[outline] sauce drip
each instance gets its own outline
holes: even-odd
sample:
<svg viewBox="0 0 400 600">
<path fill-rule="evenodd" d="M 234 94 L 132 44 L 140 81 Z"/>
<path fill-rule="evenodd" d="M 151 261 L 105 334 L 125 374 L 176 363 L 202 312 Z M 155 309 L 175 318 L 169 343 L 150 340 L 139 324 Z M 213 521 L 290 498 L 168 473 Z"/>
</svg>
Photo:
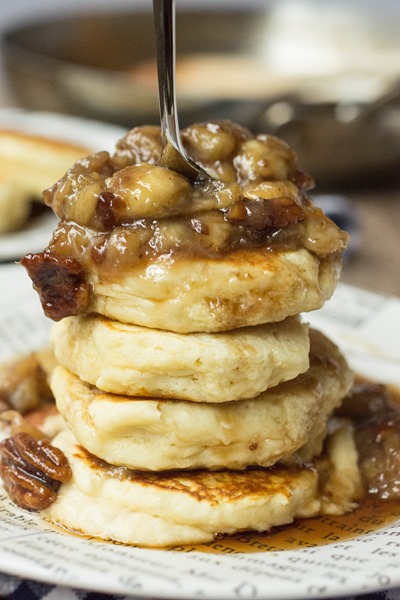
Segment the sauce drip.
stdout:
<svg viewBox="0 0 400 600">
<path fill-rule="evenodd" d="M 388 464 L 388 457 L 393 459 L 398 456 L 400 404 L 400 390 L 392 386 L 386 386 L 369 381 L 357 375 L 352 394 L 345 399 L 338 413 L 352 418 L 360 445 L 360 465 L 369 460 L 364 470 L 369 490 L 360 506 L 351 513 L 340 516 L 326 516 L 303 519 L 298 519 L 292 524 L 275 528 L 270 532 L 261 533 L 245 532 L 234 536 L 217 538 L 212 542 L 195 546 L 178 546 L 170 549 L 174 551 L 190 552 L 195 550 L 200 552 L 225 554 L 293 550 L 308 548 L 346 541 L 377 531 L 400 520 L 400 496 L 397 484 L 398 473 L 395 462 L 391 463 L 391 477 L 380 479 L 380 490 L 376 486 L 376 475 L 371 469 L 371 464 L 376 465 L 381 469 Z M 392 426 L 391 447 L 383 447 L 387 458 L 382 457 L 381 442 L 387 440 L 386 431 Z M 374 442 L 377 449 L 373 453 Z"/>
<path fill-rule="evenodd" d="M 384 501 L 369 494 L 362 505 L 350 514 L 339 516 L 326 516 L 296 520 L 293 524 L 274 528 L 271 532 L 262 533 L 244 532 L 233 536 L 217 538 L 212 542 L 199 545 L 177 546 L 169 549 L 175 551 L 190 552 L 194 551 L 216 554 L 248 553 L 274 551 L 297 550 L 346 541 L 377 531 L 393 523 L 400 518 L 400 501 Z"/>
</svg>

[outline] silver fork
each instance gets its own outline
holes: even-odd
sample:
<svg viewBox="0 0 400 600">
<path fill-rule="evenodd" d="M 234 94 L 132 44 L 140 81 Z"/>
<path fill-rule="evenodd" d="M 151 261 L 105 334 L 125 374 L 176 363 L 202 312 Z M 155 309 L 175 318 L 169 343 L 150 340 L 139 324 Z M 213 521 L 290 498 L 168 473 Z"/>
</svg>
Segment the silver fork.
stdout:
<svg viewBox="0 0 400 600">
<path fill-rule="evenodd" d="M 162 140 L 162 153 L 159 163 L 171 169 L 181 173 L 192 180 L 199 180 L 212 179 L 209 175 L 188 156 L 181 140 L 178 119 L 176 99 L 175 68 L 176 60 L 175 37 L 175 0 L 153 0 L 154 26 L 155 30 L 160 113 Z"/>
</svg>

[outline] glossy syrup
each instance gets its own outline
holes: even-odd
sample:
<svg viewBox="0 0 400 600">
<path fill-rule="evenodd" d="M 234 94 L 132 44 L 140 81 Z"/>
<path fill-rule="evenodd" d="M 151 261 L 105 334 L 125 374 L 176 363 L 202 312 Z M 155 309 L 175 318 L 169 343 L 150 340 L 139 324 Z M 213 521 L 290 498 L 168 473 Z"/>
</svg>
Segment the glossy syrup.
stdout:
<svg viewBox="0 0 400 600">
<path fill-rule="evenodd" d="M 372 496 L 368 496 L 361 506 L 351 513 L 343 516 L 327 516 L 303 519 L 298 519 L 292 524 L 275 528 L 271 532 L 259 534 L 253 533 L 242 533 L 235 536 L 218 538 L 212 542 L 196 546 L 178 546 L 171 549 L 177 551 L 190 552 L 195 550 L 200 552 L 225 554 L 293 550 L 308 548 L 346 541 L 377 531 L 391 524 L 400 519 L 400 502 L 381 500 Z"/>
<path fill-rule="evenodd" d="M 384 500 L 373 494 L 367 494 L 361 505 L 349 514 L 338 516 L 325 516 L 310 518 L 296 519 L 293 523 L 274 528 L 269 532 L 260 533 L 248 532 L 239 533 L 233 536 L 218 536 L 211 542 L 195 545 L 179 545 L 168 548 L 161 548 L 160 551 L 168 551 L 189 553 L 194 551 L 211 554 L 237 554 L 261 552 L 293 551 L 349 541 L 380 530 L 400 520 L 400 498 L 392 500 Z M 119 542 L 107 541 L 94 537 L 86 536 L 80 532 L 74 532 L 61 527 L 51 524 L 54 529 L 104 544 L 123 545 Z M 388 385 L 392 402 L 400 406 L 400 389 Z"/>
<path fill-rule="evenodd" d="M 274 528 L 270 531 L 259 534 L 251 532 L 242 533 L 232 536 L 217 538 L 212 542 L 195 546 L 177 546 L 170 549 L 176 551 L 190 552 L 195 550 L 200 552 L 225 554 L 293 550 L 308 548 L 346 541 L 355 539 L 361 536 L 378 531 L 383 528 L 400 520 L 400 499 L 384 500 L 373 494 L 367 494 L 361 505 L 352 512 L 341 516 L 327 516 L 299 519 L 291 524 Z M 392 402 L 400 407 L 400 389 L 394 386 L 386 386 Z M 364 377 L 357 377 L 358 382 L 367 381 Z"/>
<path fill-rule="evenodd" d="M 376 494 L 367 494 L 365 499 L 359 507 L 349 514 L 341 516 L 327 516 L 299 519 L 291 524 L 274 528 L 269 532 L 260 533 L 248 532 L 239 533 L 234 536 L 218 536 L 212 541 L 204 544 L 175 546 L 164 550 L 170 551 L 191 552 L 195 551 L 204 553 L 221 554 L 247 553 L 304 549 L 352 540 L 357 538 L 380 530 L 387 526 L 400 521 L 400 494 L 398 489 L 394 500 L 383 500 Z M 52 529 L 98 542 L 121 545 L 119 542 L 109 542 L 86 535 L 78 531 L 71 531 L 53 524 L 47 524 Z M 400 389 L 393 386 L 386 386 L 393 404 L 400 407 Z M 399 439 L 399 421 L 395 418 L 394 422 L 397 432 L 397 445 L 391 449 L 398 452 L 400 446 Z M 393 413 L 387 412 L 388 423 L 392 420 Z M 374 391 L 375 395 L 385 391 L 378 388 L 378 392 Z M 398 482 L 399 476 L 396 468 L 395 477 Z M 362 378 L 356 378 L 361 382 L 366 380 Z"/>
</svg>

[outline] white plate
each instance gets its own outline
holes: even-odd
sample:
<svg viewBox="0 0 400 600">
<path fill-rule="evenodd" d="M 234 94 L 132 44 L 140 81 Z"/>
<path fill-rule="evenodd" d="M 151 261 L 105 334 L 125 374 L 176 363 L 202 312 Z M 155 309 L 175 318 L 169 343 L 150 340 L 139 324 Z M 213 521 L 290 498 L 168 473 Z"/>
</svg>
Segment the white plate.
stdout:
<svg viewBox="0 0 400 600">
<path fill-rule="evenodd" d="M 128 594 L 142 598 L 154 598 L 259 599 L 319 598 L 369 592 L 400 586 L 400 522 L 356 539 L 328 545 L 288 551 L 227 554 L 212 554 L 198 551 L 186 552 L 143 549 L 85 539 L 55 530 L 41 521 L 37 515 L 20 511 L 11 504 L 0 489 L 0 571 L 50 583 L 118 594 Z M 309 315 L 311 320 L 343 342 L 350 357 L 371 376 L 400 384 L 400 359 L 397 341 L 400 336 L 400 301 L 364 292 L 348 286 L 340 285 L 334 300 L 315 316 Z M 0 266 L 0 361 L 16 352 L 40 346 L 47 341 L 49 323 L 42 315 L 38 301 L 23 270 L 15 265 Z"/>
<path fill-rule="evenodd" d="M 49 138 L 84 145 L 92 151 L 106 150 L 110 151 L 114 149 L 116 141 L 126 133 L 124 129 L 116 126 L 69 116 L 43 112 L 30 112 L 20 109 L 6 108 L 0 110 L 0 128 L 6 128 L 25 132 L 36 135 L 42 135 Z M 55 218 L 49 213 L 33 220 L 18 232 L 0 235 L 0 262 L 14 260 L 29 252 L 36 252 L 42 250 L 48 244 L 55 227 Z"/>
</svg>

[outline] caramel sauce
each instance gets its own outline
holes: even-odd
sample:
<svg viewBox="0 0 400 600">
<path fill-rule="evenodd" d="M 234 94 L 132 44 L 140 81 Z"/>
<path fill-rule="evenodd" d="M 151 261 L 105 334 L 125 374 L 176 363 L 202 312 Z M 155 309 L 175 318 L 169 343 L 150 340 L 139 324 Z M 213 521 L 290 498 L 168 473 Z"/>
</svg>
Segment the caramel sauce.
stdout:
<svg viewBox="0 0 400 600">
<path fill-rule="evenodd" d="M 180 545 L 159 549 L 163 551 L 184 552 L 197 552 L 213 554 L 224 554 L 290 551 L 312 548 L 349 541 L 380 530 L 400 520 L 400 497 L 385 501 L 376 494 L 368 493 L 360 506 L 353 511 L 345 515 L 329 515 L 318 517 L 297 519 L 291 524 L 275 527 L 269 532 L 258 533 L 252 532 L 242 532 L 232 536 L 218 536 L 211 542 L 195 545 Z M 122 545 L 118 542 L 106 541 L 97 538 L 86 536 L 80 532 L 70 530 L 52 525 L 54 529 L 102 543 L 110 543 L 114 545 Z M 382 390 L 390 391 L 390 398 L 393 404 L 400 406 L 400 390 L 392 386 L 382 386 Z M 377 385 L 357 376 L 357 383 L 370 383 L 372 389 Z"/>
<path fill-rule="evenodd" d="M 256 250 L 261 255 L 272 252 L 293 251 L 303 248 L 321 256 L 330 255 L 343 250 L 346 237 L 338 231 L 337 227 L 314 206 L 304 206 L 302 210 L 304 214 L 300 222 L 295 215 L 292 222 L 279 220 L 287 217 L 279 205 L 273 220 L 268 213 L 271 203 L 255 201 L 250 206 L 246 206 L 247 215 L 246 220 L 229 220 L 223 211 L 210 211 L 200 214 L 160 219 L 143 218 L 116 226 L 109 231 L 103 232 L 69 221 L 60 221 L 45 252 L 59 258 L 61 264 L 66 259 L 79 261 L 84 272 L 98 271 L 107 280 L 117 280 L 137 267 L 144 268 L 161 257 L 175 260 L 204 258 L 209 259 L 226 259 L 240 252 Z M 112 220 L 112 213 L 105 211 L 102 218 Z M 22 263 L 31 275 L 28 262 L 23 259 Z"/>
<path fill-rule="evenodd" d="M 232 536 L 217 538 L 213 541 L 205 544 L 197 545 L 178 546 L 168 549 L 173 551 L 190 552 L 195 551 L 216 554 L 248 553 L 278 551 L 297 550 L 347 541 L 379 530 L 393 523 L 400 518 L 400 501 L 383 501 L 369 494 L 362 505 L 351 513 L 341 516 L 326 516 L 311 518 L 297 519 L 293 524 L 277 527 L 270 532 L 261 533 L 245 532 Z"/>
<path fill-rule="evenodd" d="M 327 516 L 311 518 L 297 519 L 294 523 L 274 528 L 271 532 L 258 533 L 250 532 L 244 532 L 231 536 L 217 536 L 214 541 L 196 545 L 179 545 L 167 548 L 151 548 L 156 550 L 188 553 L 195 552 L 210 554 L 239 554 L 265 552 L 292 551 L 334 544 L 352 540 L 367 534 L 376 532 L 400 519 L 400 502 L 392 501 L 383 501 L 369 495 L 361 506 L 351 513 L 340 516 Z M 89 536 L 78 530 L 72 530 L 62 525 L 47 521 L 46 526 L 57 532 L 81 539 L 87 539 L 94 542 L 119 546 L 125 546 L 121 542 Z"/>
<path fill-rule="evenodd" d="M 156 164 L 161 154 L 161 134 L 159 128 L 135 128 L 119 141 L 114 156 L 102 151 L 77 161 L 58 182 L 44 192 L 44 200 L 61 220 L 47 249 L 53 255 L 75 259 L 87 270 L 101 270 L 101 276 L 120 275 L 125 270 L 163 256 L 220 258 L 229 253 L 245 249 L 292 250 L 303 247 L 320 256 L 343 251 L 348 236 L 341 231 L 308 199 L 307 190 L 314 186 L 312 180 L 298 169 L 296 156 L 281 139 L 266 135 L 252 136 L 250 132 L 228 121 L 194 125 L 181 133 L 190 156 L 212 174 L 211 180 L 202 183 L 189 181 L 181 174 Z"/>
<path fill-rule="evenodd" d="M 249 532 L 240 533 L 233 536 L 222 536 L 209 543 L 199 545 L 177 546 L 169 549 L 173 551 L 191 552 L 195 551 L 218 554 L 246 553 L 274 551 L 296 550 L 320 546 L 352 540 L 367 534 L 375 532 L 395 522 L 400 519 L 400 496 L 393 495 L 391 499 L 383 499 L 374 493 L 367 493 L 361 505 L 349 514 L 338 516 L 325 516 L 310 518 L 298 519 L 292 524 L 273 528 L 270 532 L 259 533 Z M 356 376 L 356 384 L 365 384 L 371 386 L 372 405 L 377 409 L 377 400 L 383 401 L 384 395 L 389 394 L 391 404 L 400 408 L 400 389 L 394 386 L 380 386 L 362 377 Z M 382 406 L 382 411 L 387 409 Z"/>
</svg>

